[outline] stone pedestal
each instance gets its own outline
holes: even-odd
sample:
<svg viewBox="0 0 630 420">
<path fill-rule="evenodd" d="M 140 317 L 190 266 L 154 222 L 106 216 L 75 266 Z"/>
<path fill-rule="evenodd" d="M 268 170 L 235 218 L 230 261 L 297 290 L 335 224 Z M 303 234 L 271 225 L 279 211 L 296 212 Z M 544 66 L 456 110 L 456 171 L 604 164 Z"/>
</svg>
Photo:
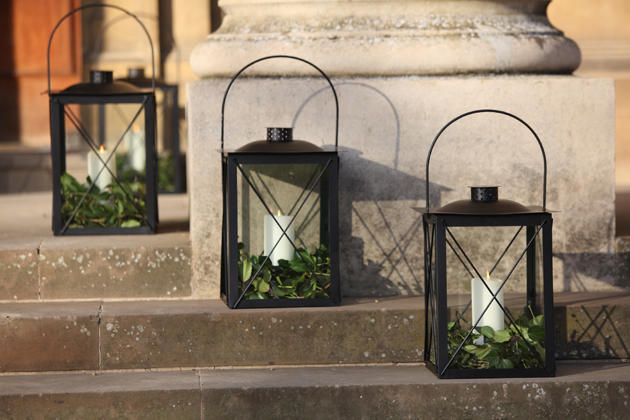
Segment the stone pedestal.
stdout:
<svg viewBox="0 0 630 420">
<path fill-rule="evenodd" d="M 232 0 L 220 2 L 227 15 L 223 26 L 192 52 L 191 66 L 204 80 L 188 85 L 189 177 L 194 284 L 197 295 L 216 296 L 219 292 L 222 202 L 221 195 L 220 142 L 221 102 L 230 77 L 250 61 L 271 54 L 295 55 L 311 61 L 331 76 L 339 96 L 340 112 L 339 144 L 344 150 L 340 156 L 340 234 L 342 294 L 350 295 L 422 294 L 424 277 L 422 228 L 419 215 L 410 208 L 425 206 L 425 165 L 428 148 L 441 127 L 463 112 L 490 107 L 515 114 L 532 126 L 545 146 L 548 162 L 547 208 L 562 211 L 554 215 L 555 289 L 560 290 L 599 290 L 630 286 L 619 273 L 614 253 L 614 91 L 612 80 L 579 78 L 568 75 L 580 62 L 577 46 L 548 24 L 545 14 L 546 1 L 388 1 L 348 2 L 242 1 Z M 501 197 L 532 205 L 542 204 L 542 158 L 536 141 L 526 128 L 507 117 L 483 114 L 460 121 L 443 135 L 431 158 L 431 201 L 435 206 L 467 197 L 470 184 L 501 185 Z M 226 105 L 225 147 L 231 149 L 264 137 L 266 127 L 293 126 L 295 138 L 326 146 L 334 143 L 334 99 L 325 81 L 313 76 L 307 65 L 279 58 L 251 68 L 232 87 Z"/>
<path fill-rule="evenodd" d="M 444 75 L 478 73 L 571 73 L 579 65 L 580 55 L 577 45 L 551 26 L 546 15 L 548 0 L 422 0 L 409 1 L 389 0 L 352 1 L 348 0 L 223 0 L 218 3 L 226 14 L 221 27 L 196 48 L 191 57 L 191 68 L 200 77 L 230 77 L 241 67 L 256 58 L 276 54 L 297 55 L 315 63 L 332 76 L 365 76 L 376 77 L 410 75 Z M 256 69 L 250 74 L 265 75 L 271 74 L 292 75 L 312 74 L 308 69 L 288 63 L 269 63 Z"/>
</svg>

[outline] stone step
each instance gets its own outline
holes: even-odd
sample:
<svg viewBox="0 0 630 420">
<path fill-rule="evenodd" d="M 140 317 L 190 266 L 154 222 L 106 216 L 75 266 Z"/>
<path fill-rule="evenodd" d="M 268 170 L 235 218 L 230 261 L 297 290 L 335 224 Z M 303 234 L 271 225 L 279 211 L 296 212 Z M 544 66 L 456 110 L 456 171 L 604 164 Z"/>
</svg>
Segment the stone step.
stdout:
<svg viewBox="0 0 630 420">
<path fill-rule="evenodd" d="M 175 298 L 192 296 L 191 275 L 191 262 L 192 252 L 188 231 L 187 196 L 181 194 L 159 195 L 160 224 L 157 235 L 94 236 L 82 237 L 78 236 L 56 237 L 52 235 L 51 224 L 52 194 L 40 193 L 5 195 L 0 202 L 0 212 L 4 217 L 0 221 L 0 301 L 15 301 L 71 299 Z"/>
<path fill-rule="evenodd" d="M 424 331 L 424 297 L 391 297 L 387 298 L 344 298 L 341 307 L 229 310 L 221 300 L 175 300 L 5 303 L 0 308 L 0 372 L 36 372 L 41 371 L 108 370 L 288 365 L 337 365 L 360 364 L 415 363 L 423 361 Z M 630 359 L 630 293 L 601 293 L 556 293 L 556 357 L 560 359 Z"/>
<path fill-rule="evenodd" d="M 626 419 L 630 408 L 630 364 L 626 363 L 562 363 L 558 365 L 557 376 L 551 378 L 460 380 L 439 380 L 422 365 L 304 367 L 286 368 L 197 370 L 167 371 L 0 375 L 0 413 L 13 420 L 60 418 L 67 419 L 254 419 L 258 420 L 292 418 L 321 419 L 388 419 L 485 418 Z"/>
</svg>

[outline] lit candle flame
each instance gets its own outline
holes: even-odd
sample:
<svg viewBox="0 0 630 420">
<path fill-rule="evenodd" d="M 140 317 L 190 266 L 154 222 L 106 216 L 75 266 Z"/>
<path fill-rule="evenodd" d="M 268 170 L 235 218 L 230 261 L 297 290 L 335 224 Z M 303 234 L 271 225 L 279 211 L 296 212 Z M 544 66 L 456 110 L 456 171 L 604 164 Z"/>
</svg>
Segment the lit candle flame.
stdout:
<svg viewBox="0 0 630 420">
<path fill-rule="evenodd" d="M 103 154 L 104 152 L 104 144 L 101 144 L 100 148 L 99 153 Z"/>
<path fill-rule="evenodd" d="M 138 125 L 134 125 L 133 128 L 133 132 L 135 133 L 139 132 L 140 128 Z"/>
<path fill-rule="evenodd" d="M 281 210 L 278 210 L 277 215 L 280 216 L 282 215 L 280 211 Z"/>
<path fill-rule="evenodd" d="M 490 275 L 488 269 L 487 272 L 487 280 L 490 280 Z"/>
</svg>

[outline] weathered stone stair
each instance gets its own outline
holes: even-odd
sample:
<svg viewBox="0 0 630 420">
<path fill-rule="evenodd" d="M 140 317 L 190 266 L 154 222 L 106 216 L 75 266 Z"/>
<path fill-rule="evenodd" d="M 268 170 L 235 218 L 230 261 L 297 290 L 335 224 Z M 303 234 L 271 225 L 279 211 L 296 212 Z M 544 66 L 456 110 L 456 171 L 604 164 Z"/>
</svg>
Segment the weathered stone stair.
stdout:
<svg viewBox="0 0 630 420">
<path fill-rule="evenodd" d="M 424 337 L 424 301 L 423 297 L 345 298 L 341 307 L 255 310 L 230 310 L 219 299 L 194 299 L 190 278 L 190 245 L 187 233 L 177 231 L 184 223 L 175 211 L 165 221 L 171 232 L 150 236 L 65 238 L 51 237 L 46 195 L 11 196 L 0 203 L 3 214 L 13 214 L 0 223 L 0 339 L 0 419 L 105 419 L 114 418 L 191 419 L 364 418 L 523 418 L 627 418 L 630 401 L 630 350 L 630 293 L 556 294 L 556 355 L 560 359 L 557 378 L 476 381 L 438 380 L 422 364 Z M 182 198 L 171 197 L 179 206 Z"/>
</svg>

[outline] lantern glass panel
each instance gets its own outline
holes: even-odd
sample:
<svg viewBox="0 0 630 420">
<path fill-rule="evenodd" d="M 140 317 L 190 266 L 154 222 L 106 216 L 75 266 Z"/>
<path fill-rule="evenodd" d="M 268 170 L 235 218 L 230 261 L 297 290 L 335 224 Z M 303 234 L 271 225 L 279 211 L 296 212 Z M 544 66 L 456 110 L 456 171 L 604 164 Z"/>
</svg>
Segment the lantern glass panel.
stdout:
<svg viewBox="0 0 630 420">
<path fill-rule="evenodd" d="M 237 201 L 238 239 L 241 254 L 239 272 L 239 290 L 243 285 L 243 258 L 252 262 L 252 275 L 258 273 L 245 295 L 244 299 L 256 299 L 259 291 L 265 292 L 268 286 L 279 298 L 300 297 L 313 298 L 328 297 L 327 289 L 330 283 L 328 197 L 322 191 L 328 183 L 328 170 L 325 164 L 242 164 L 237 174 Z M 302 255 L 297 255 L 294 245 Z M 289 237 L 283 236 L 283 228 Z M 263 262 L 268 255 L 269 261 Z"/>
<path fill-rule="evenodd" d="M 146 183 L 146 162 L 145 107 L 137 103 L 104 103 L 100 104 L 65 104 L 63 107 L 65 135 L 62 139 L 66 144 L 61 185 L 61 224 L 70 228 L 118 227 L 129 228 L 147 226 Z"/>
<path fill-rule="evenodd" d="M 425 219 L 425 233 L 427 289 L 428 336 L 425 348 L 428 361 L 437 366 L 440 375 L 447 377 L 472 377 L 476 369 L 481 376 L 484 370 L 504 371 L 508 369 L 519 369 L 519 375 L 527 375 L 523 370 L 539 371 L 549 369 L 545 337 L 546 319 L 543 285 L 543 231 L 541 226 L 518 226 L 507 223 L 496 226 L 454 226 L 440 217 L 440 222 Z M 493 301 L 486 285 L 496 294 L 500 305 Z M 488 372 L 488 376 L 506 376 L 502 374 Z"/>
</svg>

